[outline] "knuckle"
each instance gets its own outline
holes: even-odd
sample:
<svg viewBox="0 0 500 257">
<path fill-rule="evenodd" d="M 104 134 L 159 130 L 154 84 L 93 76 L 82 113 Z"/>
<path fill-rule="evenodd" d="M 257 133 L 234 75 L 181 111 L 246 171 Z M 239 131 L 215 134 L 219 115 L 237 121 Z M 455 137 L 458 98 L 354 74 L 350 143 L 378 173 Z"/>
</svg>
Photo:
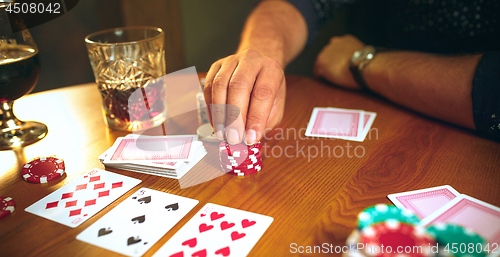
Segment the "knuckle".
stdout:
<svg viewBox="0 0 500 257">
<path fill-rule="evenodd" d="M 238 90 L 242 89 L 246 89 L 248 85 L 248 83 L 244 80 L 240 78 L 232 78 L 229 83 L 229 88 L 232 89 Z"/>
<path fill-rule="evenodd" d="M 226 115 L 227 119 L 230 121 L 234 121 L 240 116 L 240 112 L 239 108 L 235 107 L 231 108 L 228 108 Z"/>
<path fill-rule="evenodd" d="M 253 113 L 250 113 L 247 118 L 248 119 L 248 123 L 252 124 L 251 127 L 252 129 L 257 130 L 259 129 L 261 124 L 265 124 L 267 120 L 267 118 L 262 115 Z"/>
<path fill-rule="evenodd" d="M 272 100 L 274 93 L 274 92 L 270 87 L 266 86 L 260 86 L 262 87 L 258 87 L 254 88 L 252 95 L 252 97 L 256 99 L 261 101 Z"/>
<path fill-rule="evenodd" d="M 203 91 L 204 95 L 211 95 L 212 83 L 213 82 L 210 82 L 206 81 L 205 84 L 204 88 L 203 86 Z"/>
<path fill-rule="evenodd" d="M 267 63 L 268 61 L 268 66 L 274 69 L 278 70 L 282 70 L 282 66 L 281 65 L 277 60 L 272 58 L 268 58 Z"/>
<path fill-rule="evenodd" d="M 261 54 L 257 51 L 252 49 L 247 49 L 242 52 L 242 54 L 245 59 L 249 59 L 254 58 L 260 55 Z"/>
<path fill-rule="evenodd" d="M 215 108 L 213 107 L 211 108 L 212 114 L 216 120 L 221 120 L 224 116 L 225 118 L 225 113 L 224 109 L 220 108 Z"/>
<path fill-rule="evenodd" d="M 226 83 L 224 83 L 224 79 L 219 76 L 217 76 L 210 85 L 210 87 L 217 91 L 221 90 L 225 90 L 227 87 Z"/>
</svg>

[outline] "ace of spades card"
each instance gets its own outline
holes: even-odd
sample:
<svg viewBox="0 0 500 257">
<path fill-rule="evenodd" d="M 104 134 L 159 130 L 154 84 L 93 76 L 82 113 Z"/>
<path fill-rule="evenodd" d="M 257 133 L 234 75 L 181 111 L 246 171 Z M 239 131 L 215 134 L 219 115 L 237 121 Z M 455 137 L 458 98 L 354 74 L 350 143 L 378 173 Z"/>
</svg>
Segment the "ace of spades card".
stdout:
<svg viewBox="0 0 500 257">
<path fill-rule="evenodd" d="M 77 239 L 106 249 L 130 256 L 141 256 L 191 210 L 198 204 L 197 200 L 174 195 L 146 188 L 142 188 L 125 200 L 104 216 L 84 231 L 77 236 Z"/>
<path fill-rule="evenodd" d="M 219 205 L 208 203 L 164 245 L 155 253 L 155 257 L 163 256 L 168 257 L 195 256 L 246 256 L 261 237 L 273 221 L 272 217 L 262 215 Z"/>
</svg>

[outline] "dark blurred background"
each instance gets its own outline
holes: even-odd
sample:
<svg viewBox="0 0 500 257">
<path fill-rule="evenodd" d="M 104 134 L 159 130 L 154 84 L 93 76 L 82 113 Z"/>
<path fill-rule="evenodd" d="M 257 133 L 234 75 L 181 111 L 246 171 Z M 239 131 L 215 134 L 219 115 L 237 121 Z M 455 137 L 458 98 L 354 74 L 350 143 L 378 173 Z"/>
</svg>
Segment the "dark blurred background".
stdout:
<svg viewBox="0 0 500 257">
<path fill-rule="evenodd" d="M 98 30 L 115 27 L 133 25 L 151 25 L 163 28 L 166 33 L 166 52 L 167 72 L 171 72 L 194 65 L 199 72 L 206 72 L 214 61 L 234 53 L 237 47 L 240 32 L 244 24 L 245 19 L 252 9 L 260 1 L 256 0 L 239 1 L 217 0 L 208 1 L 196 0 L 183 1 L 173 0 L 149 0 L 145 1 L 127 0 L 81 0 L 74 8 L 64 15 L 54 20 L 30 29 L 40 51 L 41 67 L 41 73 L 39 81 L 33 92 L 37 92 L 62 87 L 95 81 L 90 65 L 84 40 L 85 36 Z M 291 64 L 287 68 L 287 73 L 311 76 L 315 56 L 328 41 L 330 36 L 323 33 L 302 54 Z M 343 18 L 341 14 L 336 17 L 335 25 L 329 26 L 324 30 L 335 30 L 339 34 L 344 33 Z"/>
</svg>

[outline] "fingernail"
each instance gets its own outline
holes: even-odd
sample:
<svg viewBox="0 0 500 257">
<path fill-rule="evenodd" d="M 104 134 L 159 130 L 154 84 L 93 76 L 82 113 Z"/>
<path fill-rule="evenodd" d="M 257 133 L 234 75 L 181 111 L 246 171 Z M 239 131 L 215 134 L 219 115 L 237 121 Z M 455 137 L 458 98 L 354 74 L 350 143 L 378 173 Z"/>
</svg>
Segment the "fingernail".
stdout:
<svg viewBox="0 0 500 257">
<path fill-rule="evenodd" d="M 220 140 L 223 140 L 224 138 L 223 129 L 224 131 L 224 126 L 221 124 L 217 125 L 216 124 L 216 129 L 215 133 L 216 137 Z"/>
<path fill-rule="evenodd" d="M 256 131 L 252 129 L 249 129 L 246 134 L 246 144 L 249 145 L 253 145 L 255 143 L 256 139 Z"/>
<path fill-rule="evenodd" d="M 226 137 L 229 144 L 238 144 L 239 142 L 239 137 L 238 132 L 234 129 L 231 128 L 226 131 Z"/>
</svg>

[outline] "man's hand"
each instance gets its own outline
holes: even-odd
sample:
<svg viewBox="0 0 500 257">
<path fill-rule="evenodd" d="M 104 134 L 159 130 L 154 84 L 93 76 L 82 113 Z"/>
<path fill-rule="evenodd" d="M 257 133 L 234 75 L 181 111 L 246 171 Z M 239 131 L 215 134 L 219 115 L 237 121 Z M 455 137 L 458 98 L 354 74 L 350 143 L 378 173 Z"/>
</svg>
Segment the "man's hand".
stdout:
<svg viewBox="0 0 500 257">
<path fill-rule="evenodd" d="M 355 81 L 349 69 L 350 60 L 355 51 L 362 49 L 366 45 L 355 37 L 351 35 L 343 35 L 345 36 L 332 37 L 329 44 L 323 48 L 317 57 L 314 68 L 314 72 L 315 76 L 324 78 L 331 83 L 340 86 L 356 89 L 360 88 Z"/>
<path fill-rule="evenodd" d="M 219 139 L 225 138 L 229 144 L 236 144 L 243 141 L 247 144 L 253 144 L 261 139 L 266 128 L 272 128 L 281 121 L 284 110 L 286 86 L 283 68 L 278 61 L 253 50 L 246 50 L 219 60 L 212 65 L 206 77 L 204 91 L 205 100 L 209 109 L 210 118 L 216 135 Z"/>
</svg>

